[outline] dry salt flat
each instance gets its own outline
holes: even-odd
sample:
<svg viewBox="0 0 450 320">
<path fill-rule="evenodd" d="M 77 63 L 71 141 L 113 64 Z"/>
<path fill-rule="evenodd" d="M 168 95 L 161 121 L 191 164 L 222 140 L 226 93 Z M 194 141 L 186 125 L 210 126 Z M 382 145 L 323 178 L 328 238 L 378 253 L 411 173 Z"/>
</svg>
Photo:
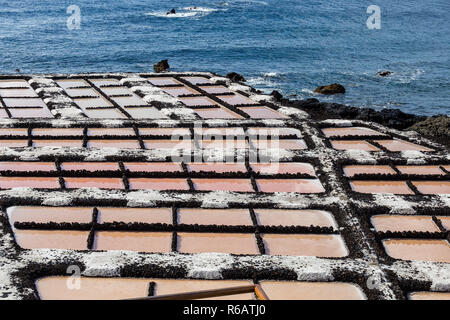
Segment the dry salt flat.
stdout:
<svg viewBox="0 0 450 320">
<path fill-rule="evenodd" d="M 305 111 L 281 105 L 271 97 L 242 84 L 211 73 L 168 73 L 159 74 L 147 73 L 64 74 L 0 76 L 0 282 L 0 299 L 120 299 L 163 296 L 195 291 L 258 285 L 265 293 L 236 293 L 228 298 L 237 299 L 448 299 L 450 294 L 450 158 L 446 148 L 415 133 L 394 130 L 372 123 L 354 120 L 312 120 Z M 82 285 L 74 291 L 70 284 L 76 283 L 78 270 Z"/>
</svg>

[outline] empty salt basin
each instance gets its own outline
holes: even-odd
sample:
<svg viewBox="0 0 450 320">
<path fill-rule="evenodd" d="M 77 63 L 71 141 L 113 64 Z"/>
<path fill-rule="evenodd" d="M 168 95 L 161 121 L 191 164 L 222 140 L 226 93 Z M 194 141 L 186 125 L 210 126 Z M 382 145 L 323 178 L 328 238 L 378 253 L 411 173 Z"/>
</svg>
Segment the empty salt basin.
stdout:
<svg viewBox="0 0 450 320">
<path fill-rule="evenodd" d="M 54 162 L 30 162 L 10 161 L 0 161 L 0 171 L 5 171 L 28 172 L 56 172 L 56 166 Z"/>
<path fill-rule="evenodd" d="M 77 87 L 90 87 L 90 86 L 85 80 L 81 79 L 64 79 L 62 80 L 57 80 L 56 83 L 61 87 L 64 89 L 72 88 Z"/>
<path fill-rule="evenodd" d="M 197 224 L 200 225 L 243 226 L 253 226 L 249 211 L 246 209 L 213 209 L 191 208 L 180 208 L 178 212 L 178 223 L 181 224 L 193 225 Z"/>
<path fill-rule="evenodd" d="M 249 146 L 247 141 L 245 140 L 227 139 L 216 139 L 212 140 L 198 140 L 199 147 L 202 149 L 219 149 L 223 150 L 238 149 L 248 149 Z"/>
<path fill-rule="evenodd" d="M 419 192 L 423 194 L 450 194 L 450 181 L 412 181 L 412 184 L 415 185 Z"/>
<path fill-rule="evenodd" d="M 41 98 L 5 98 L 4 101 L 5 105 L 8 107 L 16 108 L 25 107 L 48 108 Z"/>
<path fill-rule="evenodd" d="M 185 190 L 185 191 L 189 190 L 189 186 L 186 179 L 180 178 L 130 178 L 129 181 L 130 186 L 130 190 L 157 190 L 161 191 L 168 190 Z"/>
<path fill-rule="evenodd" d="M 251 105 L 257 103 L 247 97 L 240 94 L 235 94 L 233 95 L 225 96 L 220 96 L 219 99 L 233 106 L 240 105 Z"/>
<path fill-rule="evenodd" d="M 147 297 L 149 293 L 150 283 L 153 283 L 153 295 L 158 296 L 162 295 L 177 294 L 198 291 L 211 290 L 252 285 L 252 282 L 247 280 L 205 280 L 171 279 L 137 278 L 101 278 L 81 277 L 79 282 L 80 286 L 76 290 L 71 289 L 68 284 L 72 278 L 65 276 L 51 276 L 37 279 L 35 283 L 40 300 L 110 300 L 133 299 Z M 208 298 L 212 300 L 254 300 L 254 293 L 244 293 L 227 296 Z"/>
<path fill-rule="evenodd" d="M 148 78 L 147 80 L 152 84 L 156 86 L 177 85 L 181 84 L 183 84 L 174 78 L 170 77 L 156 77 L 154 78 Z"/>
<path fill-rule="evenodd" d="M 277 111 L 276 111 L 271 108 L 263 106 L 259 107 L 242 107 L 238 109 L 246 113 L 253 119 L 283 119 L 288 118 L 287 116 L 282 114 Z"/>
<path fill-rule="evenodd" d="M 4 137 L 5 136 L 21 136 L 19 137 L 27 136 L 28 134 L 28 129 L 26 128 L 0 128 L 0 136 Z"/>
<path fill-rule="evenodd" d="M 239 115 L 227 109 L 220 107 L 218 108 L 209 108 L 193 109 L 198 116 L 204 119 L 242 119 L 242 116 Z"/>
<path fill-rule="evenodd" d="M 408 294 L 408 299 L 411 300 L 450 300 L 450 292 L 427 292 L 424 291 L 420 292 L 412 292 Z"/>
<path fill-rule="evenodd" d="M 260 192 L 268 192 L 272 193 L 277 192 L 284 192 L 307 193 L 321 193 L 326 192 L 322 185 L 318 179 L 256 179 L 256 183 Z"/>
<path fill-rule="evenodd" d="M 135 138 L 136 134 L 133 128 L 89 128 L 87 133 L 89 137 L 96 136 L 100 137 L 103 136 L 131 136 Z"/>
<path fill-rule="evenodd" d="M 88 231 L 77 231 L 55 230 L 48 231 L 46 230 L 30 230 L 14 229 L 14 236 L 17 244 L 24 249 L 55 249 L 78 250 L 87 250 L 87 241 L 89 233 Z"/>
<path fill-rule="evenodd" d="M 23 188 L 49 189 L 60 189 L 59 179 L 51 177 L 10 177 L 0 176 L 0 189 Z"/>
<path fill-rule="evenodd" d="M 127 140 L 123 139 L 117 140 L 95 139 L 89 139 L 87 146 L 89 148 L 113 148 L 134 149 L 141 149 L 141 147 L 138 140 Z"/>
<path fill-rule="evenodd" d="M 359 286 L 355 284 L 338 282 L 309 282 L 287 281 L 275 281 L 263 280 L 259 282 L 264 291 L 271 300 L 364 300 L 367 298 Z"/>
<path fill-rule="evenodd" d="M 340 128 L 323 128 L 322 131 L 326 137 L 333 137 L 354 136 L 387 136 L 384 134 L 369 128 L 363 127 L 342 127 Z"/>
<path fill-rule="evenodd" d="M 101 90 L 103 93 L 109 96 L 126 95 L 130 96 L 134 96 L 134 95 L 127 87 L 121 86 L 119 87 L 102 87 Z"/>
<path fill-rule="evenodd" d="M 69 189 L 90 188 L 113 189 L 124 189 L 123 182 L 121 178 L 103 178 L 91 177 L 87 178 L 69 177 L 64 178 L 66 188 Z"/>
<path fill-rule="evenodd" d="M 180 97 L 179 100 L 185 104 L 187 106 L 215 106 L 219 105 L 218 103 L 211 99 L 207 97 L 203 96 L 199 97 Z"/>
<path fill-rule="evenodd" d="M 389 231 L 394 232 L 409 232 L 407 231 L 416 232 L 441 232 L 430 216 L 413 216 L 391 215 L 378 215 L 372 217 L 371 221 L 377 232 L 385 232 Z"/>
<path fill-rule="evenodd" d="M 184 77 L 180 77 L 183 79 L 191 83 L 192 84 L 196 85 L 203 84 L 210 84 L 211 82 L 208 78 L 204 77 L 196 76 L 188 76 Z"/>
<path fill-rule="evenodd" d="M 83 142 L 80 138 L 80 140 L 59 139 L 58 139 L 33 139 L 32 146 L 35 147 L 81 147 L 83 146 Z"/>
<path fill-rule="evenodd" d="M 178 232 L 178 252 L 185 253 L 208 253 L 208 252 L 237 254 L 246 255 L 254 255 L 259 254 L 259 251 L 254 234 L 232 233 L 194 233 Z"/>
<path fill-rule="evenodd" d="M 266 175 L 289 174 L 307 174 L 311 176 L 316 176 L 314 168 L 311 164 L 307 163 L 291 163 L 293 162 L 285 163 L 274 162 L 272 163 L 251 163 L 250 165 L 253 171 L 261 175 Z"/>
<path fill-rule="evenodd" d="M 331 213 L 326 211 L 318 210 L 310 210 L 264 209 L 255 208 L 254 211 L 258 225 L 267 226 L 282 226 L 286 227 L 293 226 L 300 226 L 307 227 L 311 226 L 320 227 L 327 227 L 336 229 L 337 225 Z"/>
<path fill-rule="evenodd" d="M 300 150 L 304 150 L 308 148 L 304 140 L 300 139 L 276 139 L 264 140 L 260 139 L 256 140 L 257 139 L 251 139 L 250 141 L 254 148 L 259 149 L 273 149 Z"/>
<path fill-rule="evenodd" d="M 172 236 L 172 232 L 132 232 L 110 231 L 97 231 L 95 237 L 93 246 L 93 250 L 114 250 L 133 251 L 151 253 L 158 253 L 171 252 Z"/>
<path fill-rule="evenodd" d="M 188 163 L 187 166 L 188 171 L 197 173 L 201 172 L 220 173 L 220 174 L 225 173 L 231 173 L 236 172 L 243 173 L 248 172 L 244 163 L 220 163 Z"/>
<path fill-rule="evenodd" d="M 125 110 L 132 118 L 137 119 L 165 119 L 168 118 L 164 115 L 157 109 L 153 107 L 126 107 Z"/>
<path fill-rule="evenodd" d="M 138 128 L 139 132 L 141 136 L 170 136 L 174 138 L 179 137 L 186 136 L 190 136 L 190 130 L 187 128 Z"/>
<path fill-rule="evenodd" d="M 233 92 L 226 87 L 221 85 L 217 86 L 213 86 L 203 85 L 198 87 L 210 94 L 220 94 L 227 93 L 231 93 Z"/>
<path fill-rule="evenodd" d="M 125 169 L 131 172 L 183 172 L 183 170 L 180 163 L 166 162 L 125 162 L 124 165 Z"/>
<path fill-rule="evenodd" d="M 84 109 L 84 113 L 90 118 L 107 119 L 127 119 L 127 116 L 125 115 L 119 110 L 115 108 L 104 108 L 100 109 Z"/>
<path fill-rule="evenodd" d="M 445 240 L 410 239 L 390 239 L 382 241 L 387 254 L 395 259 L 406 260 L 410 260 L 429 261 L 450 263 L 450 243 Z"/>
<path fill-rule="evenodd" d="M 394 169 L 387 165 L 348 165 L 343 168 L 344 174 L 348 177 L 352 177 L 358 174 L 396 174 L 396 171 Z"/>
<path fill-rule="evenodd" d="M 333 257 L 338 258 L 347 256 L 349 252 L 341 236 L 339 235 L 326 235 L 304 234 L 261 234 L 266 250 L 266 254 L 273 255 L 305 256 L 328 257 Z"/>
<path fill-rule="evenodd" d="M 195 90 L 185 86 L 181 87 L 165 87 L 161 90 L 175 97 L 177 97 L 183 95 L 188 95 L 199 94 L 199 92 L 195 91 Z"/>
<path fill-rule="evenodd" d="M 381 145 L 390 151 L 394 152 L 405 151 L 411 151 L 409 150 L 418 151 L 423 151 L 427 152 L 434 151 L 434 149 L 428 148 L 420 145 L 405 141 L 397 139 L 392 139 L 394 140 L 376 140 L 375 142 Z"/>
<path fill-rule="evenodd" d="M 129 92 L 130 96 L 120 97 L 118 97 L 110 98 L 114 101 L 119 105 L 122 107 L 135 106 L 148 106 L 148 103 L 147 103 L 139 97 L 137 95 L 133 94 L 131 95 Z"/>
<path fill-rule="evenodd" d="M 27 81 L 23 79 L 13 79 L 9 80 L 0 80 L 0 88 L 25 88 L 29 87 L 29 85 Z"/>
<path fill-rule="evenodd" d="M 100 87 L 117 86 L 121 84 L 119 80 L 111 78 L 106 78 L 102 79 L 89 79 L 95 86 Z"/>
<path fill-rule="evenodd" d="M 264 137 L 274 137 L 287 136 L 294 135 L 301 139 L 302 135 L 302 134 L 300 130 L 295 128 L 283 127 L 251 127 L 253 128 L 248 128 L 248 134 L 251 136 L 257 136 L 261 139 Z"/>
<path fill-rule="evenodd" d="M 252 185 L 250 179 L 217 179 L 197 178 L 193 178 L 192 180 L 195 190 L 200 191 L 221 191 L 244 192 L 255 192 Z"/>
<path fill-rule="evenodd" d="M 11 89 L 0 89 L 0 96 L 5 98 L 10 97 L 38 97 L 38 96 L 34 90 L 30 88 L 13 88 Z"/>
<path fill-rule="evenodd" d="M 80 98 L 74 99 L 74 100 L 78 106 L 84 110 L 90 108 L 112 108 L 113 106 L 108 100 L 102 97 L 96 97 L 94 98 Z"/>
<path fill-rule="evenodd" d="M 76 88 L 72 89 L 68 88 L 69 89 L 65 89 L 66 93 L 71 97 L 100 97 L 100 95 L 95 89 L 91 88 Z"/>
<path fill-rule="evenodd" d="M 354 180 L 349 182 L 351 187 L 353 191 L 361 193 L 366 193 L 370 194 L 377 193 L 388 193 L 395 194 L 414 195 L 414 193 L 408 186 L 405 181 L 362 181 Z"/>
<path fill-rule="evenodd" d="M 29 108 L 21 107 L 19 108 L 10 108 L 8 109 L 11 114 L 12 119 L 13 118 L 54 118 L 53 114 L 46 108 L 48 107 L 42 108 Z"/>
<path fill-rule="evenodd" d="M 403 166 L 396 166 L 396 167 L 402 174 L 417 175 L 445 175 L 445 173 L 436 165 L 407 165 Z"/>
<path fill-rule="evenodd" d="M 368 142 L 363 140 L 332 140 L 330 142 L 333 148 L 337 150 L 352 150 L 371 151 L 379 151 L 379 149 Z"/>
<path fill-rule="evenodd" d="M 61 170 L 64 171 L 85 171 L 95 173 L 93 172 L 100 171 L 120 171 L 118 163 L 112 162 L 64 162 L 62 163 L 61 164 Z"/>
<path fill-rule="evenodd" d="M 56 207 L 34 206 L 14 206 L 7 208 L 7 212 L 10 223 L 13 227 L 15 222 L 20 222 L 51 223 L 49 222 L 60 223 L 91 223 L 93 218 L 93 208 L 89 207 Z"/>
<path fill-rule="evenodd" d="M 99 207 L 98 210 L 98 223 L 111 223 L 115 222 L 124 223 L 143 223 L 154 224 L 158 223 L 165 224 L 172 224 L 173 220 L 171 208 L 140 208 L 106 207 Z"/>
<path fill-rule="evenodd" d="M 57 137 L 64 136 L 73 136 L 82 137 L 83 135 L 83 128 L 33 128 L 32 131 L 32 135 L 36 137 L 49 136 Z"/>
<path fill-rule="evenodd" d="M 194 127 L 194 134 L 204 139 L 219 138 L 219 139 L 225 137 L 239 137 L 239 139 L 244 139 L 245 137 L 245 133 L 243 128 L 237 127 L 230 127 L 214 128 L 210 128 Z"/>
<path fill-rule="evenodd" d="M 0 147 L 16 148 L 17 147 L 27 147 L 28 145 L 28 140 L 0 140 Z"/>
</svg>

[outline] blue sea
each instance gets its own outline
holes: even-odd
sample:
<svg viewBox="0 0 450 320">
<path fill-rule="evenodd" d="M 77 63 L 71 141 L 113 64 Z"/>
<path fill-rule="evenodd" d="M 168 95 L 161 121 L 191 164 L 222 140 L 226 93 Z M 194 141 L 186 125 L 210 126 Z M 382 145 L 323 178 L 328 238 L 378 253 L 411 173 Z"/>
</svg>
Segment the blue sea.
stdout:
<svg viewBox="0 0 450 320">
<path fill-rule="evenodd" d="M 151 72 L 153 64 L 162 59 L 168 59 L 173 71 L 208 71 L 223 74 L 233 71 L 243 74 L 252 86 L 268 92 L 275 88 L 287 96 L 299 99 L 315 97 L 321 100 L 379 109 L 398 108 L 406 112 L 426 115 L 439 114 L 450 114 L 450 0 L 411 1 L 381 0 L 296 0 L 265 0 L 261 1 L 233 0 L 221 1 L 211 0 L 171 1 L 114 0 L 104 1 L 73 0 L 69 1 L 29 0 L 12 1 L 0 0 L 0 73 L 15 73 L 18 68 L 22 73 L 136 72 Z M 314 87 L 335 82 L 343 84 L 347 89 L 346 95 L 323 97 L 313 93 Z M 368 29 L 366 22 L 370 15 L 366 10 L 372 4 L 380 7 L 380 29 Z M 67 7 L 74 4 L 80 8 L 80 29 L 69 29 Z M 375 75 L 380 69 L 393 71 L 392 76 L 384 78 Z M 173 16 L 165 13 L 173 8 L 177 11 Z"/>
</svg>

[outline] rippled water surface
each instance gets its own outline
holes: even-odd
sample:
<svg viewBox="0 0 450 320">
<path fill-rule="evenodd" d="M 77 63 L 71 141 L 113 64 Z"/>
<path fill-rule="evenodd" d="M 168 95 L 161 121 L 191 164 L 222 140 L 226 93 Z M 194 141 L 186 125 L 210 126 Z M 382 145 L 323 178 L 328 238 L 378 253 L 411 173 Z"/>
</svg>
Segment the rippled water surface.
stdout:
<svg viewBox="0 0 450 320">
<path fill-rule="evenodd" d="M 180 1 L 160 1 L 124 0 L 96 1 L 76 0 L 66 1 L 32 0 L 8 1 L 0 0 L 0 73 L 14 73 L 17 68 L 27 73 L 136 71 L 140 72 L 151 71 L 154 62 L 167 58 L 175 71 L 210 71 L 222 74 L 233 71 L 244 74 L 251 85 L 264 90 L 278 89 L 285 94 L 304 98 L 316 96 L 312 91 L 316 86 L 336 82 L 343 84 L 347 89 L 345 96 L 318 97 L 322 100 L 378 108 L 399 108 L 407 112 L 431 115 L 441 113 L 450 114 L 449 94 L 450 90 L 450 23 L 448 17 L 450 6 L 449 0 L 411 1 L 337 1 L 307 0 L 226 1 L 204 0 Z M 367 6 L 375 4 L 381 7 L 381 30 L 369 30 L 366 26 Z M 81 30 L 68 30 L 66 22 L 69 15 L 66 11 L 69 5 L 78 5 L 81 10 Z M 379 70 L 392 70 L 392 77 L 382 78 L 375 75 Z M 176 11 L 175 15 L 165 14 L 173 7 Z"/>
</svg>

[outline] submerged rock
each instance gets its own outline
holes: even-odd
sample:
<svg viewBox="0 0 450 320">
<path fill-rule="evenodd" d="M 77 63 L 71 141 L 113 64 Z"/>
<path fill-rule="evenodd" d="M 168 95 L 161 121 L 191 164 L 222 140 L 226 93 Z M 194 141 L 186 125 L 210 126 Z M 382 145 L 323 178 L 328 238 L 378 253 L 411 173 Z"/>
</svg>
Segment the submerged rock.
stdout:
<svg viewBox="0 0 450 320">
<path fill-rule="evenodd" d="M 378 76 L 385 77 L 389 76 L 394 72 L 387 70 L 383 71 L 379 71 L 377 74 Z"/>
<path fill-rule="evenodd" d="M 163 72 L 170 68 L 169 63 L 168 65 L 168 60 L 166 59 L 167 60 L 163 60 L 154 65 L 154 71 L 158 73 Z"/>
<path fill-rule="evenodd" d="M 335 83 L 333 84 L 332 84 L 324 86 L 320 86 L 315 89 L 314 92 L 327 95 L 336 94 L 342 94 L 346 92 L 345 88 L 342 85 Z"/>
<path fill-rule="evenodd" d="M 235 72 L 231 72 L 226 75 L 227 78 L 235 82 L 244 82 L 246 81 L 244 77 L 241 75 Z"/>
</svg>

